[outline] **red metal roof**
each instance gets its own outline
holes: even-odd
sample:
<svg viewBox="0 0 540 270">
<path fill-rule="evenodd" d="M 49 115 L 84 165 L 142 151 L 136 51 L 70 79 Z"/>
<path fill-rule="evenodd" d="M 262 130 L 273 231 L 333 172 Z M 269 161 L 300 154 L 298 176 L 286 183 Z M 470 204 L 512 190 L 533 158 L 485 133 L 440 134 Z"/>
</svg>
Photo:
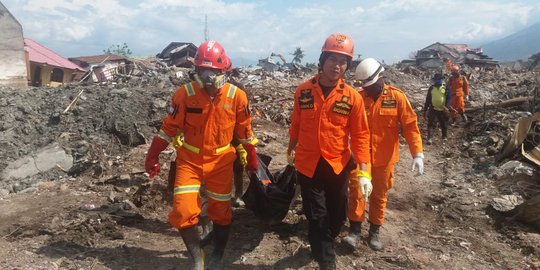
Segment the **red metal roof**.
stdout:
<svg viewBox="0 0 540 270">
<path fill-rule="evenodd" d="M 85 71 L 85 70 L 72 62 L 61 56 L 51 50 L 32 40 L 25 37 L 24 42 L 27 50 L 29 54 L 29 60 L 36 63 L 45 64 L 52 66 L 74 70 Z"/>
</svg>

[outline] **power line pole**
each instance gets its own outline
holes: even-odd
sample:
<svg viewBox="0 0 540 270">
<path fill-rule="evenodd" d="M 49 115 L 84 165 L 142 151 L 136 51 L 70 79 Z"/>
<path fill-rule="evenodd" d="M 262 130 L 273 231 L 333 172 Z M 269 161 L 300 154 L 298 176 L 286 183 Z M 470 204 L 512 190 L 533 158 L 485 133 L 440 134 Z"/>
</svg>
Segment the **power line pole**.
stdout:
<svg viewBox="0 0 540 270">
<path fill-rule="evenodd" d="M 205 41 L 208 41 L 209 39 L 209 33 L 207 20 L 207 16 L 205 13 L 205 28 L 204 33 L 205 37 Z"/>
</svg>

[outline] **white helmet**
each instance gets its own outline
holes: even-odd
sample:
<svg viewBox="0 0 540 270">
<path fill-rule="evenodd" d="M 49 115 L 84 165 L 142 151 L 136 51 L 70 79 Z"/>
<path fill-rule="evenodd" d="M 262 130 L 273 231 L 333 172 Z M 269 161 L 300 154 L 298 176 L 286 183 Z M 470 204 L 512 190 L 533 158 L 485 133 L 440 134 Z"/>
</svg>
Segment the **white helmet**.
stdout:
<svg viewBox="0 0 540 270">
<path fill-rule="evenodd" d="M 384 71 L 384 67 L 376 60 L 373 58 L 366 58 L 360 62 L 356 68 L 355 75 L 355 79 L 360 81 L 361 87 L 366 87 L 371 85 L 375 83 L 380 77 L 381 72 Z"/>
</svg>

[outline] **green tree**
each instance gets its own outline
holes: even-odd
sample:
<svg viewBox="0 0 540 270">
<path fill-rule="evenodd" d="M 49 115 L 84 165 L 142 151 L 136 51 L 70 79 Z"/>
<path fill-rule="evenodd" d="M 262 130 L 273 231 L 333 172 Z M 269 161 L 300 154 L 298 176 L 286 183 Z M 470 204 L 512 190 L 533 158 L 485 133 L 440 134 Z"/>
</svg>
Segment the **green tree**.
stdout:
<svg viewBox="0 0 540 270">
<path fill-rule="evenodd" d="M 126 57 L 128 57 L 133 54 L 132 53 L 132 52 L 125 41 L 123 44 L 124 45 L 115 44 L 117 45 L 112 45 L 107 49 L 102 51 L 105 53 L 108 54 L 113 54 L 120 55 Z"/>
<path fill-rule="evenodd" d="M 302 59 L 303 59 L 304 55 L 304 51 L 299 47 L 297 47 L 293 53 L 290 54 L 294 56 L 293 60 L 292 58 L 292 63 L 295 63 L 300 64 Z"/>
</svg>

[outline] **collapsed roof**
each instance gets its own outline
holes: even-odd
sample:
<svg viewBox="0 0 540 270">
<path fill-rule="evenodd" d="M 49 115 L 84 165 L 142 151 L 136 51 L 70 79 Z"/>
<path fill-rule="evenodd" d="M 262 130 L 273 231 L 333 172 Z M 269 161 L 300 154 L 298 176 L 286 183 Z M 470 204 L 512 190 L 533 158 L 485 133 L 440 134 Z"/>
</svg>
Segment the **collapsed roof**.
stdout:
<svg viewBox="0 0 540 270">
<path fill-rule="evenodd" d="M 197 51 L 198 47 L 192 43 L 182 42 L 172 42 L 164 48 L 162 52 L 157 54 L 156 57 L 167 63 L 170 66 L 186 67 L 190 67 L 193 65 L 194 57 Z"/>
<path fill-rule="evenodd" d="M 446 59 L 450 60 L 453 64 L 465 64 L 474 67 L 492 69 L 498 65 L 498 61 L 494 60 L 483 53 L 481 48 L 471 48 L 466 44 L 445 44 L 437 42 L 417 51 L 415 58 L 417 65 L 427 68 L 436 68 L 441 67 Z"/>
</svg>

